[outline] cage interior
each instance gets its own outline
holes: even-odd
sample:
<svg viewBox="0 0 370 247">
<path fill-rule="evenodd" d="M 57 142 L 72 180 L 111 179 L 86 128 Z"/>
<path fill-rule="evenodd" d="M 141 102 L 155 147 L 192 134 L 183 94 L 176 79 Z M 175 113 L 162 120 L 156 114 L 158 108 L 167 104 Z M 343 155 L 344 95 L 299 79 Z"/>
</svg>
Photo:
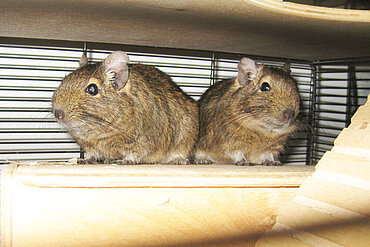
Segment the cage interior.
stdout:
<svg viewBox="0 0 370 247">
<path fill-rule="evenodd" d="M 1 44 L 0 49 L 0 113 L 0 163 L 7 163 L 13 160 L 25 160 L 64 161 L 74 158 L 83 157 L 83 152 L 67 132 L 59 126 L 51 112 L 51 97 L 65 75 L 76 69 L 83 49 L 87 49 L 89 60 L 95 62 L 103 60 L 112 50 L 121 49 L 127 51 L 133 63 L 151 64 L 168 73 L 183 90 L 197 100 L 207 88 L 216 81 L 236 76 L 237 72 L 237 64 L 240 57 L 249 55 L 212 52 L 200 52 L 189 50 L 165 50 L 152 47 L 122 46 L 112 46 L 106 45 L 107 49 L 96 48 L 97 44 L 89 43 L 80 43 L 80 48 L 61 46 L 42 45 L 42 40 L 40 45 L 31 45 L 18 43 Z M 325 152 L 331 149 L 335 138 L 344 127 L 348 126 L 352 115 L 360 105 L 364 104 L 370 89 L 369 85 L 370 75 L 369 59 L 351 59 L 349 60 L 317 61 L 313 62 L 297 61 L 291 61 L 292 76 L 297 80 L 302 106 L 299 128 L 288 140 L 286 150 L 282 153 L 281 160 L 286 164 L 304 165 L 309 164 L 315 164 Z M 263 57 L 250 55 L 258 62 L 269 65 L 282 66 L 287 59 Z"/>
<path fill-rule="evenodd" d="M 134 63 L 151 64 L 168 73 L 183 90 L 196 99 L 211 85 L 221 79 L 236 76 L 237 62 L 243 56 L 249 57 L 260 63 L 271 65 L 281 65 L 287 61 L 292 63 L 292 75 L 297 79 L 302 105 L 299 130 L 291 136 L 281 157 L 285 164 L 315 164 L 326 151 L 331 149 L 335 138 L 343 128 L 349 124 L 352 115 L 360 105 L 364 104 L 370 89 L 370 48 L 368 44 L 370 15 L 365 1 L 323 1 L 278 1 L 274 0 L 228 1 L 196 1 L 192 0 L 172 1 L 93 1 L 19 1 L 4 1 L 1 8 L 0 45 L 0 164 L 15 160 L 34 160 L 61 161 L 76 157 L 82 157 L 83 153 L 69 135 L 55 121 L 51 112 L 51 96 L 65 75 L 76 69 L 83 50 L 87 49 L 90 62 L 102 61 L 112 50 L 125 50 Z"/>
</svg>

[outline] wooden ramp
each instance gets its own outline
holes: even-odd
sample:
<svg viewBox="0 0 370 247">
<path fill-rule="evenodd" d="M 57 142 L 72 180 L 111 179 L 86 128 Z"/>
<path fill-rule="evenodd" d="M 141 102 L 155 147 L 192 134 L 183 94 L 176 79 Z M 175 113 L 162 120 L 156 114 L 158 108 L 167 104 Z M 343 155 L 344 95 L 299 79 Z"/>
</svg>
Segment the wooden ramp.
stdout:
<svg viewBox="0 0 370 247">
<path fill-rule="evenodd" d="M 325 154 L 317 165 L 314 174 L 302 184 L 294 200 L 279 211 L 276 226 L 259 241 L 256 246 L 260 247 L 267 246 L 342 246 L 365 247 L 370 246 L 370 223 L 369 219 L 370 213 L 370 95 L 367 104 L 360 107 L 352 119 L 351 125 L 342 131 L 335 141 L 333 149 Z"/>
</svg>

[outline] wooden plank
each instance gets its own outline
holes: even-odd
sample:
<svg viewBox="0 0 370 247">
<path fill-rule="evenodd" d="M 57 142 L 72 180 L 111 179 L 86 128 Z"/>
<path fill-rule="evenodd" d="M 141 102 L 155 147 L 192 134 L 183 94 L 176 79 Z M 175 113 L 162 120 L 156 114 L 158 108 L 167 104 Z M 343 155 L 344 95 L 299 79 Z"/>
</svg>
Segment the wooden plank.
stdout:
<svg viewBox="0 0 370 247">
<path fill-rule="evenodd" d="M 255 3 L 255 4 L 263 6 L 268 9 L 272 9 L 281 13 L 289 14 L 293 14 L 306 17 L 314 17 L 322 19 L 334 19 L 343 21 L 347 20 L 348 21 L 367 21 L 368 19 L 367 13 L 360 13 L 356 10 L 344 11 L 344 9 L 336 8 L 332 8 L 317 6 L 310 4 L 303 4 L 297 3 L 287 2 L 280 0 L 252 0 L 250 1 Z"/>
<path fill-rule="evenodd" d="M 346 209 L 365 216 L 370 216 L 370 190 L 365 190 L 321 179 L 312 177 L 307 179 L 305 183 L 301 185 L 300 189 L 298 194 L 307 197 L 342 208 Z"/>
<path fill-rule="evenodd" d="M 23 183 L 31 186 L 54 187 L 150 187 L 262 187 L 299 187 L 304 180 L 313 173 L 315 167 L 309 166 L 288 166 L 276 167 L 260 166 L 246 167 L 230 165 L 190 165 L 186 166 L 166 165 L 142 165 L 128 166 L 106 165 L 65 165 L 65 163 L 46 164 L 37 162 L 37 166 L 25 163 L 21 165 L 15 164 L 12 169 L 16 169 L 17 176 Z"/>
<path fill-rule="evenodd" d="M 364 150 L 364 154 L 362 155 L 367 156 L 368 156 L 367 152 L 370 152 L 366 149 L 370 149 L 370 138 L 365 138 L 370 136 L 370 129 L 354 129 L 344 128 L 334 142 L 335 147 L 336 146 L 340 146 L 344 147 L 357 148 Z"/>
<path fill-rule="evenodd" d="M 352 116 L 351 120 L 351 124 L 349 127 L 355 123 L 359 123 L 364 122 L 368 123 L 370 120 L 370 104 L 368 103 L 364 105 L 359 107 L 355 114 Z M 367 124 L 366 126 L 368 128 L 369 128 Z M 369 95 L 370 97 L 370 94 Z"/>
<path fill-rule="evenodd" d="M 369 100 L 366 104 L 360 107 L 359 108 L 354 115 L 351 120 L 352 122 L 348 128 L 343 129 L 339 136 L 338 136 L 334 142 L 335 148 L 334 146 L 333 151 L 341 153 L 345 153 L 354 155 L 359 156 L 364 156 L 370 158 L 370 105 Z M 370 100 L 370 93 L 368 97 Z"/>
<path fill-rule="evenodd" d="M 341 246 L 329 240 L 321 238 L 306 232 L 293 229 L 288 226 L 278 223 L 273 227 L 272 234 L 267 233 L 257 242 L 256 246 L 259 246 L 259 242 L 270 242 L 272 239 L 275 246 L 312 246 L 319 247 L 323 246 L 328 247 L 341 247 Z"/>
<path fill-rule="evenodd" d="M 1 222 L 7 229 L 1 232 L 1 238 L 5 247 L 34 246 L 157 246 L 183 245 L 212 246 L 219 242 L 223 246 L 253 246 L 257 239 L 275 224 L 278 211 L 280 207 L 293 199 L 301 181 L 311 174 L 313 167 L 292 167 L 284 168 L 217 166 L 141 166 L 116 166 L 32 165 L 11 165 L 3 175 L 2 192 L 3 190 Z M 296 177 L 294 184 L 289 176 Z"/>
<path fill-rule="evenodd" d="M 282 234 L 274 236 L 272 236 L 266 235 L 268 236 L 264 236 L 256 243 L 255 247 L 285 247 L 289 246 L 300 247 L 312 247 L 312 245 L 303 242 L 297 239 L 293 238 L 288 235 Z"/>
<path fill-rule="evenodd" d="M 236 188 L 232 189 L 180 188 L 171 189 L 167 188 L 109 189 L 79 189 L 75 188 L 67 189 L 50 189 L 20 188 L 15 191 L 16 196 L 13 200 L 12 228 L 13 246 L 100 246 L 104 243 L 108 246 L 145 246 L 149 244 L 161 246 L 165 243 L 170 244 L 201 242 L 211 241 L 216 237 L 220 239 L 232 239 L 240 236 L 259 235 L 273 226 L 277 213 L 277 206 L 291 197 L 283 199 L 276 190 L 282 189 L 244 189 Z"/>
<path fill-rule="evenodd" d="M 344 220 L 339 218 L 334 215 L 330 215 L 311 208 L 294 203 L 290 203 L 279 212 L 278 222 L 297 230 L 303 231 L 308 233 L 344 246 L 367 246 L 370 241 L 370 223 L 369 218 L 351 218 Z"/>
<path fill-rule="evenodd" d="M 335 152 L 326 152 L 316 166 L 316 171 L 324 171 L 336 174 L 344 175 L 350 177 L 356 178 L 364 180 L 368 180 L 370 172 L 370 159 L 365 157 L 359 157 L 347 154 L 343 154 Z"/>
<path fill-rule="evenodd" d="M 209 1 L 189 0 L 164 0 L 148 1 L 138 0 L 134 1 L 104 0 L 99 1 L 77 0 L 68 2 L 57 0 L 52 1 L 40 0 L 35 4 L 25 0 L 5 1 L 0 9 L 0 37 L 14 37 L 93 42 L 187 49 L 221 52 L 230 52 L 236 54 L 250 54 L 258 57 L 263 56 L 298 59 L 307 61 L 351 57 L 362 57 L 370 52 L 368 40 L 370 17 L 369 11 L 327 8 L 316 7 L 271 0 L 256 0 L 250 1 L 230 0 L 226 1 L 218 0 Z M 93 34 L 90 27 L 96 27 Z M 316 37 L 310 40 L 306 37 Z"/>
</svg>

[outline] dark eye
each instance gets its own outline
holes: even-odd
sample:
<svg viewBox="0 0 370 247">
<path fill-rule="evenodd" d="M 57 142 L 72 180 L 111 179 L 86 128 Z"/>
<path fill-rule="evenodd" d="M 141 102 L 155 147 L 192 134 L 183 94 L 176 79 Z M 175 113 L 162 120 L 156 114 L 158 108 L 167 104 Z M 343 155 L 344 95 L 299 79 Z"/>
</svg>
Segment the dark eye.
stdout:
<svg viewBox="0 0 370 247">
<path fill-rule="evenodd" d="M 270 91 L 271 89 L 271 87 L 269 83 L 265 82 L 263 83 L 262 84 L 260 89 L 262 90 L 260 91 Z"/>
<path fill-rule="evenodd" d="M 96 84 L 91 84 L 89 85 L 88 85 L 85 91 L 87 92 L 85 93 L 91 94 L 89 95 L 96 96 L 98 93 L 98 88 Z"/>
</svg>

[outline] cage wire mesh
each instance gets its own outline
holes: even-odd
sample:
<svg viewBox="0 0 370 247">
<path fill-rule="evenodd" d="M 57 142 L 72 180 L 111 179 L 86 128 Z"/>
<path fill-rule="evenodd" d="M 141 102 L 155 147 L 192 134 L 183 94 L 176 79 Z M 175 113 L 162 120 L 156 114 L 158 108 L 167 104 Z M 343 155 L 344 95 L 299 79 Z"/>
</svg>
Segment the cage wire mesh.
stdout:
<svg viewBox="0 0 370 247">
<path fill-rule="evenodd" d="M 17 44 L 0 44 L 0 163 L 4 164 L 13 160 L 30 160 L 63 161 L 82 156 L 83 152 L 71 137 L 66 130 L 62 129 L 55 120 L 51 112 L 51 98 L 64 76 L 77 68 L 83 48 Z M 301 121 L 300 127 L 287 142 L 287 147 L 281 158 L 284 163 L 301 165 L 308 164 L 314 164 L 322 156 L 324 152 L 332 147 L 333 140 L 344 126 L 348 123 L 349 106 L 351 115 L 359 105 L 363 104 L 369 91 L 370 74 L 368 65 L 364 63 L 358 65 L 352 62 L 351 66 L 331 64 L 312 64 L 308 62 L 294 62 L 291 67 L 292 75 L 296 78 L 302 102 Z M 238 59 L 234 58 L 230 59 L 230 54 L 220 54 L 211 52 L 198 55 L 184 55 L 183 50 L 177 54 L 173 51 L 169 54 L 158 52 L 156 48 L 151 49 L 145 48 L 146 52 L 140 52 L 140 48 L 127 50 L 132 63 L 151 64 L 169 74 L 173 79 L 184 91 L 195 99 L 199 98 L 208 87 L 219 80 L 236 76 Z M 113 50 L 91 49 L 87 46 L 88 57 L 90 62 L 100 62 Z M 259 63 L 282 66 L 284 60 L 259 57 L 251 57 Z M 349 81 L 350 70 L 352 74 L 352 85 Z"/>
<path fill-rule="evenodd" d="M 312 124 L 313 135 L 312 146 L 312 163 L 316 163 L 326 151 L 331 149 L 334 141 L 344 127 L 348 127 L 352 116 L 360 106 L 366 103 L 367 97 L 370 92 L 370 59 L 360 59 L 354 60 L 352 59 L 347 61 L 336 61 L 318 62 L 314 65 L 315 69 L 314 78 L 314 86 Z"/>
</svg>

